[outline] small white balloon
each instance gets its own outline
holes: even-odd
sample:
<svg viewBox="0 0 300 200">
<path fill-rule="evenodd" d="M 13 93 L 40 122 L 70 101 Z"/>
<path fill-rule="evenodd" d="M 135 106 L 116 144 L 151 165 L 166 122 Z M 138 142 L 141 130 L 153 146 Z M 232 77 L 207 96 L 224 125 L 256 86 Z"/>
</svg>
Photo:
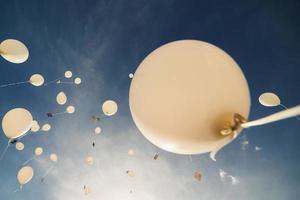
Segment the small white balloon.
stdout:
<svg viewBox="0 0 300 200">
<path fill-rule="evenodd" d="M 259 151 L 263 149 L 262 148 L 257 146 L 255 146 L 255 151 Z"/>
<path fill-rule="evenodd" d="M 69 71 L 66 71 L 64 75 L 65 75 L 66 78 L 71 78 L 73 74 L 72 73 L 72 72 L 68 70 Z"/>
<path fill-rule="evenodd" d="M 108 100 L 104 102 L 102 106 L 102 110 L 105 115 L 110 116 L 111 116 L 117 113 L 118 109 L 118 106 L 116 102 L 112 100 Z"/>
<path fill-rule="evenodd" d="M 127 173 L 129 177 L 134 177 L 135 175 L 134 171 L 130 170 L 127 170 L 126 173 Z"/>
<path fill-rule="evenodd" d="M 29 52 L 26 46 L 21 42 L 17 40 L 13 39 L 8 39 L 1 42 L 0 47 L 0 53 L 3 58 L 8 61 L 17 64 L 25 62 L 28 58 L 29 56 Z"/>
<path fill-rule="evenodd" d="M 94 131 L 96 135 L 100 134 L 102 130 L 100 127 L 96 127 Z"/>
<path fill-rule="evenodd" d="M 37 121 L 35 119 L 32 123 L 31 130 L 31 132 L 38 132 L 40 129 L 40 127 Z"/>
<path fill-rule="evenodd" d="M 43 151 L 43 148 L 41 147 L 37 147 L 35 150 L 35 155 L 38 156 L 42 155 Z"/>
<path fill-rule="evenodd" d="M 36 86 L 40 86 L 44 84 L 44 79 L 42 75 L 39 74 L 35 74 L 31 76 L 29 81 L 32 85 Z"/>
<path fill-rule="evenodd" d="M 56 100 L 59 105 L 64 105 L 67 101 L 67 97 L 65 93 L 61 91 L 61 92 L 58 93 L 56 97 Z"/>
<path fill-rule="evenodd" d="M 128 155 L 133 156 L 135 154 L 134 150 L 130 149 L 128 151 Z"/>
<path fill-rule="evenodd" d="M 81 84 L 81 78 L 77 77 L 76 79 L 75 77 L 74 83 L 77 85 Z"/>
<path fill-rule="evenodd" d="M 20 137 L 24 135 L 30 130 L 32 123 L 33 119 L 31 113 L 27 110 L 23 108 L 14 108 L 7 112 L 4 116 L 2 120 L 2 128 L 5 135 L 10 139 L 14 139 Z"/>
<path fill-rule="evenodd" d="M 75 107 L 71 105 L 67 107 L 66 110 L 67 113 L 71 114 L 75 112 Z"/>
<path fill-rule="evenodd" d="M 24 148 L 24 144 L 21 142 L 17 142 L 15 146 L 17 150 L 22 151 Z"/>
<path fill-rule="evenodd" d="M 23 167 L 19 170 L 19 171 L 17 175 L 18 183 L 19 181 L 20 185 L 23 185 L 29 182 L 32 178 L 34 174 L 34 172 L 32 168 L 33 167 L 27 166 Z"/>
<path fill-rule="evenodd" d="M 49 158 L 50 158 L 51 161 L 56 162 L 58 161 L 58 158 L 56 154 L 54 153 L 52 153 Z"/>
<path fill-rule="evenodd" d="M 91 187 L 90 186 L 86 186 L 85 184 L 84 189 L 84 195 L 87 196 L 91 195 L 92 191 Z"/>
<path fill-rule="evenodd" d="M 273 93 L 268 92 L 261 94 L 259 97 L 259 102 L 263 105 L 267 107 L 272 107 L 280 105 L 281 102 L 279 97 L 275 94 Z"/>
<path fill-rule="evenodd" d="M 47 132 L 51 130 L 51 125 L 47 123 L 48 124 L 44 124 L 42 127 L 42 131 L 43 131 Z"/>
<path fill-rule="evenodd" d="M 94 160 L 92 156 L 88 156 L 87 158 L 86 156 L 85 163 L 88 165 L 93 165 L 94 161 Z"/>
</svg>

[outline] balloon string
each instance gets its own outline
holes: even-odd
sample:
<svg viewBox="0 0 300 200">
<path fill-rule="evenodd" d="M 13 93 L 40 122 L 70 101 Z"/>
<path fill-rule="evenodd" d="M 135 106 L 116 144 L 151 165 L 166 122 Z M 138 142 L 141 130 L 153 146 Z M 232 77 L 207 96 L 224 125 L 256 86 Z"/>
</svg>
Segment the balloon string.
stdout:
<svg viewBox="0 0 300 200">
<path fill-rule="evenodd" d="M 14 189 L 13 193 L 19 192 L 20 190 L 20 188 L 19 188 L 15 190 Z"/>
<path fill-rule="evenodd" d="M 10 145 L 11 140 L 9 140 L 7 145 L 4 150 L 3 150 L 1 155 L 0 160 L 1 161 L 6 153 Z"/>
<path fill-rule="evenodd" d="M 99 172 L 101 172 L 100 168 L 101 170 L 99 159 L 97 159 L 95 160 L 95 164 L 97 167 L 96 172 L 99 176 L 99 178 L 102 177 L 102 173 Z M 96 150 L 97 149 L 93 148 L 93 153 L 92 154 L 94 159 L 96 157 L 94 156 L 96 151 Z"/>
<path fill-rule="evenodd" d="M 278 105 L 284 108 L 284 109 L 289 110 L 289 108 L 282 104 L 280 104 Z M 298 120 L 300 120 L 300 119 L 297 115 L 296 118 Z"/>
<path fill-rule="evenodd" d="M 68 112 L 66 111 L 62 111 L 64 112 L 53 113 L 53 116 L 65 114 Z"/>
<path fill-rule="evenodd" d="M 95 116 L 98 117 L 100 118 L 100 121 L 106 117 L 106 114 L 105 116 L 102 112 L 102 114 Z"/>
<path fill-rule="evenodd" d="M 46 86 L 58 81 L 64 77 L 65 76 L 62 76 L 58 78 L 48 82 L 43 85 Z"/>
<path fill-rule="evenodd" d="M 46 178 L 51 171 L 54 167 L 54 165 L 51 166 L 47 169 L 45 173 L 42 177 L 42 179 Z"/>
<path fill-rule="evenodd" d="M 23 166 L 30 162 L 31 160 L 35 160 L 35 156 L 32 157 L 23 163 L 22 166 Z"/>
<path fill-rule="evenodd" d="M 75 84 L 72 82 L 64 82 L 62 81 L 58 84 Z"/>
<path fill-rule="evenodd" d="M 22 190 L 23 185 L 20 185 L 20 187 L 14 191 L 14 193 L 18 192 Z"/>
<path fill-rule="evenodd" d="M 300 115 L 300 105 L 296 106 L 287 110 L 281 111 L 259 119 L 257 120 L 252 121 L 244 123 L 241 124 L 241 127 L 244 128 L 248 128 L 253 126 L 257 126 L 273 122 L 281 120 L 292 117 L 299 115 Z"/>
<path fill-rule="evenodd" d="M 196 168 L 194 165 L 193 158 L 192 160 L 192 155 L 187 155 L 189 156 L 189 160 L 193 170 L 194 170 L 195 172 Z"/>
<path fill-rule="evenodd" d="M 31 81 L 22 81 L 24 82 L 19 82 L 6 84 L 0 85 L 0 89 L 1 88 L 9 86 L 13 86 L 15 85 L 24 84 L 29 82 Z"/>
<path fill-rule="evenodd" d="M 31 132 L 28 132 L 23 135 L 19 137 L 18 136 L 18 140 L 20 140 L 24 137 L 33 133 L 34 132 L 29 131 Z"/>
<path fill-rule="evenodd" d="M 108 116 L 102 113 L 100 116 L 100 118 L 101 120 L 106 119 L 110 116 Z"/>
</svg>

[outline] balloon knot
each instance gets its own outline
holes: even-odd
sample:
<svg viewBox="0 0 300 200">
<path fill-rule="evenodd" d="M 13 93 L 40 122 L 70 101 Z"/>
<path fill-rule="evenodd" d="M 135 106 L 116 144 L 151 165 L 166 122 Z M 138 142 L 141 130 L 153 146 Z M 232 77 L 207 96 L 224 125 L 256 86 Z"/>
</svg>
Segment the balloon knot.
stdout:
<svg viewBox="0 0 300 200">
<path fill-rule="evenodd" d="M 222 130 L 220 131 L 221 135 L 227 136 L 228 135 L 232 135 L 234 139 L 235 138 L 236 138 L 241 129 L 242 129 L 241 124 L 246 123 L 247 121 L 243 116 L 237 113 L 235 113 L 234 116 L 234 122 L 232 125 L 230 122 L 226 122 Z"/>
</svg>

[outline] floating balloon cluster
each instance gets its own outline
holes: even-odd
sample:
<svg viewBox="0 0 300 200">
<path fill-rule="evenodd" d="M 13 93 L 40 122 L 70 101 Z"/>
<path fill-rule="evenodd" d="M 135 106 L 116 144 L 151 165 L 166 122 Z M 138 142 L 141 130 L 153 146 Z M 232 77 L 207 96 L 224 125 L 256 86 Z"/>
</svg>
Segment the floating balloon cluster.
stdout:
<svg viewBox="0 0 300 200">
<path fill-rule="evenodd" d="M 38 121 L 34 120 L 31 112 L 24 108 L 13 108 L 7 112 L 4 116 L 2 120 L 2 129 L 4 134 L 8 139 L 8 143 L 2 153 L 1 152 L 0 160 L 2 160 L 6 152 L 11 144 L 15 144 L 15 148 L 19 151 L 21 151 L 26 147 L 20 140 L 26 135 L 40 131 L 47 132 L 51 130 L 51 126 L 48 122 L 40 126 Z M 29 53 L 27 47 L 21 42 L 17 40 L 12 39 L 8 39 L 1 42 L 0 47 L 0 53 L 3 58 L 8 61 L 14 63 L 22 63 L 26 61 L 29 57 Z M 31 180 L 34 174 L 34 171 L 32 167 L 27 164 L 31 161 L 34 160 L 43 154 L 44 150 L 42 147 L 36 147 L 34 151 L 34 155 L 23 163 L 23 164 L 17 175 L 17 179 L 20 185 L 20 190 L 27 183 Z M 26 81 L 24 81 L 13 83 L 4 84 L 0 85 L 0 89 L 1 88 L 28 83 L 34 86 L 44 86 L 48 85 L 54 81 L 45 83 L 44 77 L 40 74 L 34 74 Z M 51 153 L 49 158 L 53 162 L 46 171 L 42 178 L 43 182 L 45 178 L 51 171 L 55 165 L 58 161 L 58 157 L 56 153 Z M 62 114 L 66 113 L 71 114 L 75 112 L 75 108 L 72 104 L 66 107 L 65 111 L 56 113 L 47 113 L 48 117 Z M 56 95 L 56 100 L 59 105 L 64 105 L 67 101 L 67 95 L 62 91 Z M 57 84 L 70 84 L 70 83 L 78 85 L 81 84 L 81 78 L 76 77 L 73 82 L 65 82 L 61 81 L 62 77 L 56 80 Z M 64 77 L 68 79 L 72 77 L 72 71 L 66 71 Z"/>
<path fill-rule="evenodd" d="M 64 76 L 62 76 L 53 80 L 49 81 L 50 82 L 45 83 L 45 86 L 55 83 L 58 84 L 71 84 L 80 85 L 82 81 L 80 77 L 76 77 L 73 81 L 62 81 L 63 78 L 70 79 L 71 79 L 73 75 L 72 71 L 68 71 L 70 70 L 66 71 L 65 70 Z"/>
<path fill-rule="evenodd" d="M 56 112 L 49 112 L 45 114 L 49 117 L 53 117 L 57 115 L 69 114 L 73 114 L 75 111 L 76 110 L 74 106 L 73 105 L 69 105 L 69 107 L 68 105 L 64 111 Z M 56 97 L 56 101 L 58 105 L 64 105 L 66 104 L 68 99 L 66 95 L 63 91 L 62 91 L 58 93 Z"/>
<path fill-rule="evenodd" d="M 237 137 L 243 129 L 252 127 L 299 115 L 300 111 L 300 105 L 289 109 L 281 103 L 279 97 L 272 93 L 264 93 L 259 98 L 259 102 L 265 106 L 281 106 L 286 110 L 254 121 L 247 121 L 250 109 L 250 93 L 247 82 L 243 73 L 236 62 L 224 51 L 213 45 L 205 42 L 193 40 L 183 40 L 169 43 L 155 50 L 144 59 L 134 74 L 130 73 L 128 78 L 132 79 L 129 95 L 129 105 L 134 122 L 143 135 L 151 142 L 162 149 L 175 153 L 190 155 L 210 152 L 210 157 L 215 161 L 215 156 L 218 151 Z M 51 130 L 51 126 L 48 122 L 41 125 L 34 119 L 31 113 L 25 108 L 13 108 L 5 114 L 2 120 L 2 126 L 3 132 L 8 139 L 8 144 L 0 156 L 1 161 L 10 144 L 15 144 L 15 148 L 19 151 L 23 150 L 26 146 L 19 140 L 30 132 L 35 133 L 40 131 L 47 132 Z M 29 56 L 28 50 L 24 44 L 17 40 L 9 39 L 0 43 L 0 53 L 3 58 L 13 63 L 21 63 L 26 61 Z M 60 77 L 45 83 L 44 77 L 39 74 L 33 74 L 28 80 L 19 82 L 0 85 L 0 88 L 28 83 L 34 86 L 46 86 L 54 83 L 59 84 L 69 84 L 80 85 L 82 80 L 79 76 L 70 81 L 63 81 L 73 77 L 73 73 L 68 70 Z M 41 147 L 36 147 L 31 158 L 24 162 L 17 175 L 17 179 L 20 185 L 20 189 L 31 180 L 34 174 L 34 170 L 28 163 L 42 155 L 45 150 Z M 91 116 L 94 122 L 99 123 L 104 118 L 115 115 L 118 110 L 118 104 L 112 100 L 107 100 L 102 105 L 102 113 L 98 116 Z M 58 161 L 58 155 L 52 152 L 49 157 L 51 163 L 41 179 L 42 183 Z M 47 117 L 53 117 L 58 115 L 75 113 L 76 108 L 72 105 L 68 105 L 63 111 L 53 112 L 48 112 Z M 59 106 L 67 105 L 68 97 L 64 91 L 60 91 L 56 96 L 56 101 Z M 91 153 L 83 160 L 86 165 L 91 166 L 97 161 Z M 197 181 L 202 181 L 202 174 L 197 170 L 193 175 Z M 90 186 L 84 185 L 84 193 L 87 197 L 92 191 Z M 98 123 L 94 129 L 95 136 L 103 132 Z M 134 171 L 130 169 L 125 172 L 132 179 L 135 175 Z M 136 152 L 132 149 L 128 149 L 128 156 L 134 156 Z M 238 181 L 234 176 L 228 175 L 234 183 Z M 152 159 L 157 160 L 160 155 L 156 154 Z M 91 141 L 93 148 L 96 146 L 95 141 Z"/>
</svg>

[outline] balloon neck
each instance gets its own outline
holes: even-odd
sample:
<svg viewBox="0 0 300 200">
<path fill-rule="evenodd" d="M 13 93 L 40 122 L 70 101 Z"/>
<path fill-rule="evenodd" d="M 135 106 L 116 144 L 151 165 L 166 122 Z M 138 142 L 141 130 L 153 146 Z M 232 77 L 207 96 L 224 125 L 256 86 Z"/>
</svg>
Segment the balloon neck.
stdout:
<svg viewBox="0 0 300 200">
<path fill-rule="evenodd" d="M 233 123 L 229 122 L 226 122 L 223 127 L 224 128 L 220 130 L 220 134 L 224 136 L 232 135 L 234 139 L 235 138 L 236 138 L 238 134 L 241 130 L 242 128 L 241 124 L 245 123 L 247 122 L 246 118 L 245 118 L 241 115 L 237 113 L 235 113 L 233 119 Z"/>
</svg>

